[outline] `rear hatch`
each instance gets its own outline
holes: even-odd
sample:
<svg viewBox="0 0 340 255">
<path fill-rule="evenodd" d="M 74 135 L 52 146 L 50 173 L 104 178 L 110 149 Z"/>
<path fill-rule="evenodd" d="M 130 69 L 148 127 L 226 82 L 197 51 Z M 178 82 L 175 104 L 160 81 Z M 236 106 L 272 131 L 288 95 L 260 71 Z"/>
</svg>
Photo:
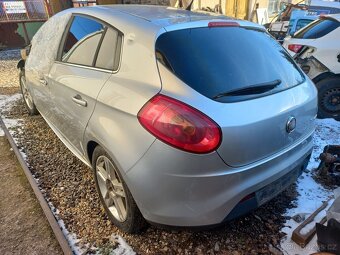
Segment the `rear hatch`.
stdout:
<svg viewBox="0 0 340 255">
<path fill-rule="evenodd" d="M 237 167 L 246 165 L 267 157 L 290 146 L 309 135 L 313 129 L 313 121 L 316 111 L 316 94 L 314 86 L 305 77 L 302 72 L 283 48 L 262 28 L 248 26 L 243 27 L 234 21 L 232 22 L 220 22 L 214 26 L 214 22 L 210 22 L 207 27 L 189 28 L 168 32 L 159 36 L 156 43 L 156 54 L 158 62 L 163 65 L 179 79 L 204 97 L 199 101 L 195 95 L 190 98 L 183 100 L 205 113 L 221 126 L 223 141 L 217 151 L 221 157 L 228 165 Z M 294 117 L 297 121 L 294 131 L 287 129 L 289 123 Z M 165 76 L 161 71 L 162 83 L 167 83 Z M 178 98 L 183 97 L 179 93 Z"/>
</svg>

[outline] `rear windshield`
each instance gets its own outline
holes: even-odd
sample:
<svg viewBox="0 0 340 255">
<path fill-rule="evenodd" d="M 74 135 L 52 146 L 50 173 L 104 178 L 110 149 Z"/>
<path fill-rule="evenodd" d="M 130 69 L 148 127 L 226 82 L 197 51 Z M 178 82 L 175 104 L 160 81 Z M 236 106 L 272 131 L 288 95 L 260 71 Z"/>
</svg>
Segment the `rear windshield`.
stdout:
<svg viewBox="0 0 340 255">
<path fill-rule="evenodd" d="M 297 32 L 293 37 L 293 38 L 306 39 L 315 39 L 320 38 L 326 35 L 334 30 L 340 26 L 340 22 L 337 21 L 332 19 L 319 19 L 310 24 L 300 31 Z"/>
<path fill-rule="evenodd" d="M 263 96 L 283 90 L 299 84 L 304 81 L 304 77 L 297 67 L 295 63 L 282 47 L 268 34 L 264 31 L 252 28 L 236 27 L 219 27 L 207 28 L 195 28 L 172 31 L 160 35 L 156 42 L 156 55 L 158 60 L 172 71 L 178 78 L 197 91 L 207 97 L 222 102 L 229 102 L 246 100 L 255 97 Z M 255 88 L 262 85 L 269 85 L 277 85 L 269 89 Z M 252 87 L 255 89 L 246 89 Z"/>
</svg>

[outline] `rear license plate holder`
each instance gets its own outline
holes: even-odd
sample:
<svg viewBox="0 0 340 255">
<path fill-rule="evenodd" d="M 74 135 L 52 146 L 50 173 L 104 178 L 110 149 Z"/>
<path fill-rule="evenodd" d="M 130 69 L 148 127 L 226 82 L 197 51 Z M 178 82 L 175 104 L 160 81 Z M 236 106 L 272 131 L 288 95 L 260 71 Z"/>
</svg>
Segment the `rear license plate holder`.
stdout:
<svg viewBox="0 0 340 255">
<path fill-rule="evenodd" d="M 284 190 L 290 185 L 296 181 L 299 176 L 301 172 L 299 166 L 292 171 L 266 186 L 255 193 L 256 199 L 259 206 L 262 205 L 270 200 L 276 196 Z"/>
</svg>

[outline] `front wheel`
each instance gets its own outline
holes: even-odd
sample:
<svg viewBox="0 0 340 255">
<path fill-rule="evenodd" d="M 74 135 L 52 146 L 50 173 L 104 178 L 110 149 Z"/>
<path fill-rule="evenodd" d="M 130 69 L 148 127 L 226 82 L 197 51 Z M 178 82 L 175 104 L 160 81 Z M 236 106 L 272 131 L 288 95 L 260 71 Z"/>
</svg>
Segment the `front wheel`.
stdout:
<svg viewBox="0 0 340 255">
<path fill-rule="evenodd" d="M 97 190 L 103 206 L 110 220 L 120 229 L 128 233 L 139 233 L 146 226 L 146 222 L 140 212 L 131 194 L 120 173 L 109 155 L 98 145 L 93 152 L 92 165 Z"/>
<path fill-rule="evenodd" d="M 318 114 L 318 118 L 333 118 L 339 120 L 340 118 L 340 77 L 331 77 L 320 81 L 316 83 L 316 87 L 318 88 L 318 102 L 319 100 L 318 107 L 319 105 Z"/>
<path fill-rule="evenodd" d="M 37 115 L 38 113 L 38 111 L 33 101 L 33 99 L 29 90 L 27 86 L 25 74 L 24 70 L 20 70 L 19 76 L 19 80 L 20 86 L 24 101 L 26 107 L 29 113 L 29 115 Z"/>
</svg>

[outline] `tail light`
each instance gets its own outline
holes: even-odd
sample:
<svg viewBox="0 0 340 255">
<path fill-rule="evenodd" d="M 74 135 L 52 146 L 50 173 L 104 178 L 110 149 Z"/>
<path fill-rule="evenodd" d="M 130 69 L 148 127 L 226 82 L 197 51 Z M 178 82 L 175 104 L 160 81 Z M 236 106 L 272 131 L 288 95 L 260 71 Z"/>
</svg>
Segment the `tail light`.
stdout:
<svg viewBox="0 0 340 255">
<path fill-rule="evenodd" d="M 303 47 L 303 45 L 294 44 L 290 44 L 289 46 L 288 44 L 288 48 L 291 52 L 292 51 L 296 53 L 299 53 Z"/>
<path fill-rule="evenodd" d="M 227 22 L 223 21 L 219 21 L 217 22 L 209 22 L 208 25 L 209 28 L 216 27 L 239 27 L 240 25 L 239 23 L 232 21 Z"/>
<path fill-rule="evenodd" d="M 162 95 L 157 95 L 145 104 L 138 114 L 138 119 L 142 126 L 149 132 L 162 141 L 172 146 L 185 151 L 196 153 L 208 153 L 216 150 L 222 139 L 220 127 L 212 120 L 207 116 L 199 111 L 175 99 Z"/>
</svg>

